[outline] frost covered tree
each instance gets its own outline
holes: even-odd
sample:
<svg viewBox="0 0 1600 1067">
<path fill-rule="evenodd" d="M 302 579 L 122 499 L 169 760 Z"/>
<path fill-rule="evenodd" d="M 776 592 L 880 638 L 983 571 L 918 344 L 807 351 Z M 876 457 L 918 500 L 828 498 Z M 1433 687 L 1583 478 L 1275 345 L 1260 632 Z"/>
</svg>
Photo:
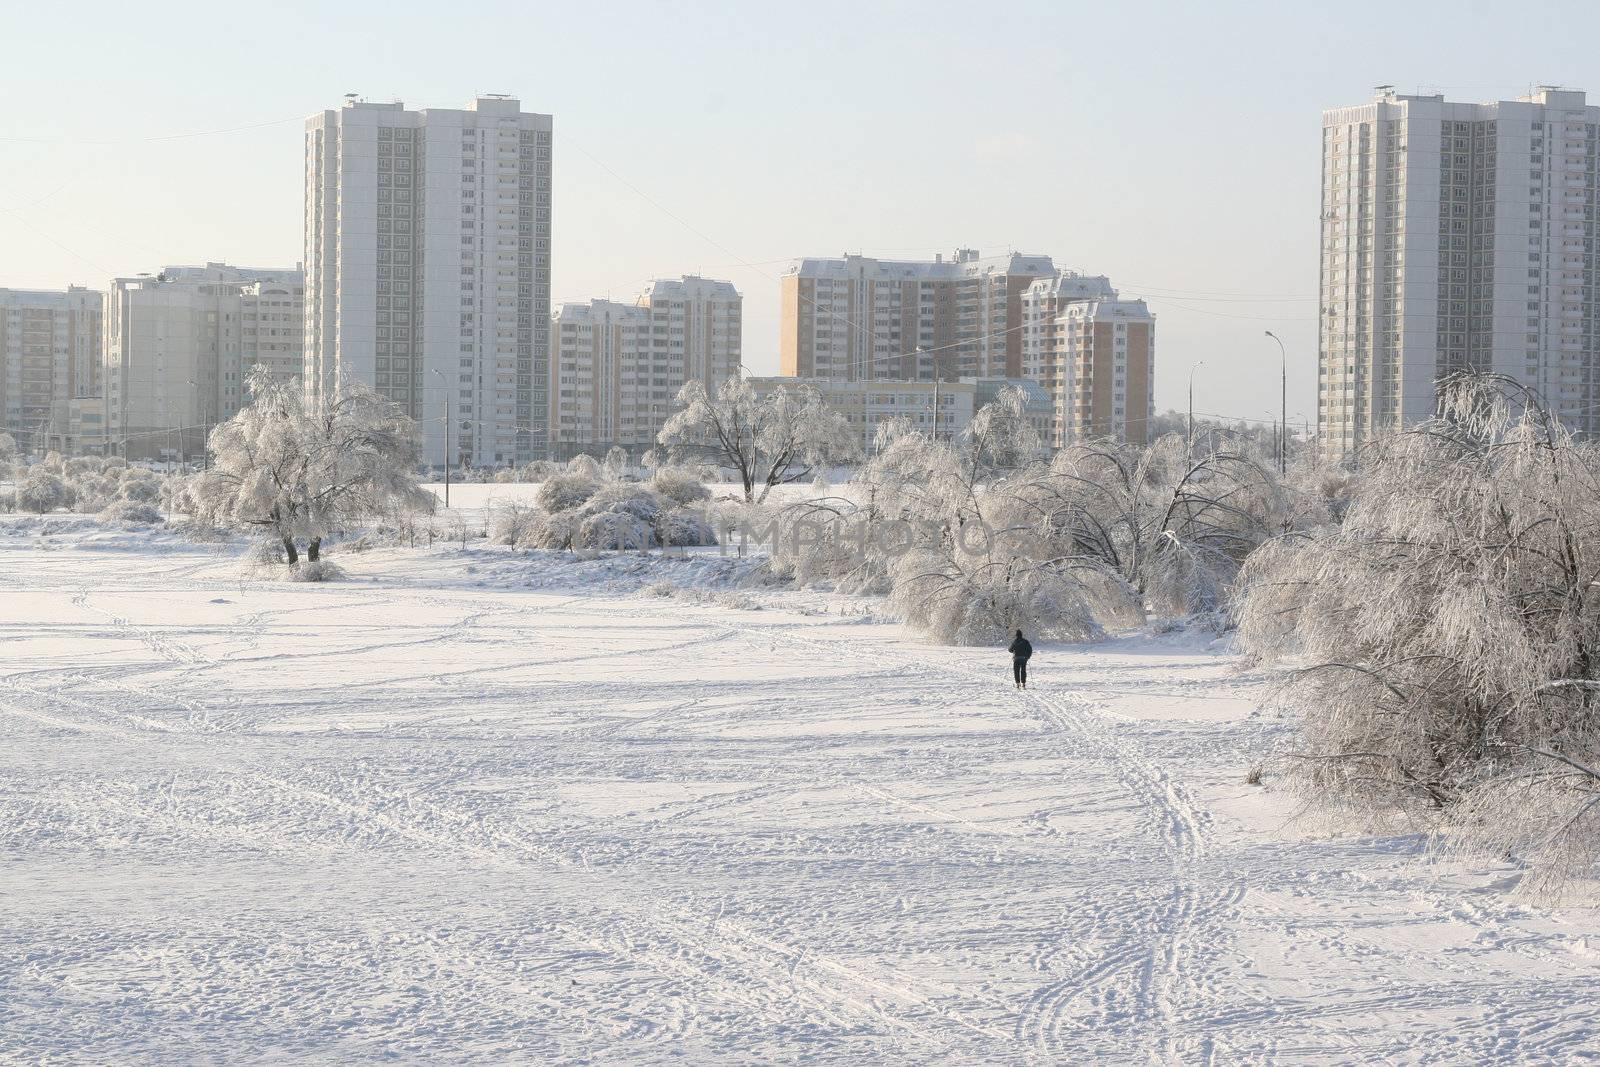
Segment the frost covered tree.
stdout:
<svg viewBox="0 0 1600 1067">
<path fill-rule="evenodd" d="M 842 496 L 797 502 L 780 513 L 786 527 L 803 534 L 778 541 L 772 565 L 803 584 L 826 584 L 844 591 L 885 592 L 904 617 L 946 643 L 988 643 L 1018 626 L 1062 639 L 1091 639 L 1107 628 L 1138 624 L 1147 609 L 1172 616 L 1209 612 L 1218 623 L 1242 561 L 1258 546 L 1283 532 L 1329 521 L 1320 498 L 1286 486 L 1246 441 L 1231 449 L 1196 453 L 1181 436 L 1168 436 L 1145 448 L 1102 442 L 1073 445 L 1046 462 L 1019 394 L 1000 396 L 976 415 L 970 430 L 955 442 L 934 441 L 898 420 L 881 425 L 874 455 Z"/>
<path fill-rule="evenodd" d="M 0 431 L 0 465 L 12 464 L 16 459 L 18 453 L 16 441 L 12 435 L 4 431 Z"/>
<path fill-rule="evenodd" d="M 853 460 L 859 452 L 854 433 L 843 416 L 829 408 L 815 389 L 781 387 L 762 397 L 742 379 L 729 379 L 711 396 L 700 382 L 686 383 L 676 399 L 681 408 L 665 423 L 657 441 L 677 462 L 690 457 L 719 466 L 741 484 L 746 503 L 764 502 L 773 487 L 810 479 L 819 468 Z"/>
<path fill-rule="evenodd" d="M 1038 462 L 1012 472 L 1003 466 L 1036 458 L 1037 441 L 1009 397 L 1001 399 L 975 418 L 973 431 L 957 442 L 937 441 L 897 420 L 880 428 L 875 455 L 862 467 L 846 496 L 796 502 L 781 513 L 786 534 L 775 547 L 773 566 L 804 584 L 824 583 L 845 591 L 886 593 L 896 613 L 935 640 L 956 644 L 993 644 L 1018 627 L 1050 638 L 1084 640 L 1100 636 L 1105 626 L 1137 622 L 1136 604 L 1121 577 L 1098 560 L 1060 551 L 1028 518 L 1020 490 L 1045 472 Z"/>
<path fill-rule="evenodd" d="M 322 540 L 340 528 L 401 509 L 424 511 L 433 508 L 433 497 L 419 487 L 412 444 L 413 424 L 393 405 L 362 384 L 350 385 L 316 411 L 306 410 L 298 385 L 275 381 L 260 368 L 250 377 L 251 404 L 212 432 L 208 445 L 215 458 L 212 469 L 197 478 L 191 491 L 197 519 L 214 525 L 251 527 L 281 547 L 290 566 L 300 563 L 302 543 L 307 561 L 319 562 Z"/>
<path fill-rule="evenodd" d="M 1302 796 L 1340 811 L 1428 815 L 1448 845 L 1471 853 L 1525 861 L 1533 890 L 1554 888 L 1576 875 L 1596 875 L 1600 840 L 1600 449 L 1572 438 L 1529 391 L 1505 378 L 1468 374 L 1441 384 L 1441 415 L 1431 423 L 1375 442 L 1365 454 L 1343 523 L 1279 538 L 1261 547 L 1245 564 L 1239 614 L 1241 641 L 1255 655 L 1286 668 L 1280 699 L 1303 714 L 1298 749 L 1286 763 Z"/>
<path fill-rule="evenodd" d="M 1027 394 L 1019 388 L 1009 385 L 1001 389 L 994 400 L 980 408 L 962 434 L 961 439 L 970 453 L 969 462 L 977 469 L 997 469 L 1021 467 L 1037 461 L 1044 450 L 1041 438 L 1026 413 Z"/>
<path fill-rule="evenodd" d="M 1057 454 L 1049 466 L 1019 487 L 1031 523 L 1063 552 L 1098 560 L 1118 573 L 1157 613 L 1181 615 L 1218 609 L 1228 596 L 1240 565 L 1257 546 L 1282 533 L 1327 521 L 1327 513 L 1317 499 L 1284 486 L 1270 463 L 1246 441 L 1234 440 L 1213 451 L 1195 451 L 1180 435 L 1168 435 L 1143 448 L 1106 442 L 1075 443 Z"/>
</svg>

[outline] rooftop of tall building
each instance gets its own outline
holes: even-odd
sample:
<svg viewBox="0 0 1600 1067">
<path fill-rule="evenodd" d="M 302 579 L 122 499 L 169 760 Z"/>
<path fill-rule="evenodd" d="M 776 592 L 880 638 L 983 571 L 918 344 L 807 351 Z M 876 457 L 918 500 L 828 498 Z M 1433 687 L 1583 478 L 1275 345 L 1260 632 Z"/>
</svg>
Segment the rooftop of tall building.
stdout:
<svg viewBox="0 0 1600 1067">
<path fill-rule="evenodd" d="M 810 257 L 792 261 L 786 273 L 811 278 L 848 278 L 858 274 L 869 275 L 876 280 L 958 278 L 990 274 L 1041 276 L 1053 273 L 1055 268 L 1050 256 L 1012 252 L 985 257 L 975 249 L 959 248 L 948 258 L 938 253 L 933 260 L 890 260 L 848 253 L 836 258 Z"/>
</svg>

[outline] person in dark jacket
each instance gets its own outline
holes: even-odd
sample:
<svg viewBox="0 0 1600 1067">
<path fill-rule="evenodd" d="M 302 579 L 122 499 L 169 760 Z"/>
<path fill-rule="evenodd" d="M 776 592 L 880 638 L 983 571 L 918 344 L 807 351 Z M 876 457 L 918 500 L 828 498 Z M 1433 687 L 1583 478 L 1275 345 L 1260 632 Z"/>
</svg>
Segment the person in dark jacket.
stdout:
<svg viewBox="0 0 1600 1067">
<path fill-rule="evenodd" d="M 1024 636 L 1022 630 L 1018 629 L 1009 649 L 1013 657 L 1014 682 L 1018 689 L 1026 689 L 1027 675 L 1027 663 L 1033 652 L 1031 644 Z"/>
</svg>

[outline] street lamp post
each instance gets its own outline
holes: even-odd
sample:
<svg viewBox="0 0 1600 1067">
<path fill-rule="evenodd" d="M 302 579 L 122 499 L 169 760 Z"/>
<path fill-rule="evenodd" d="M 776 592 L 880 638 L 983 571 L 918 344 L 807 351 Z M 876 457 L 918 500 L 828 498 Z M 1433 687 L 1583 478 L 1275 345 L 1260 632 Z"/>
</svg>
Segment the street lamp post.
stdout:
<svg viewBox="0 0 1600 1067">
<path fill-rule="evenodd" d="M 451 424 L 449 381 L 438 368 L 431 368 L 432 373 L 439 376 L 444 390 L 444 425 L 445 431 L 444 442 L 445 492 L 444 503 L 446 508 L 450 508 L 451 456 L 450 446 Z"/>
<path fill-rule="evenodd" d="M 1280 474 L 1286 474 L 1287 456 L 1287 398 L 1286 375 L 1286 351 L 1282 340 L 1273 331 L 1267 330 L 1264 334 L 1276 341 L 1280 349 L 1280 376 L 1281 398 L 1279 429 L 1278 454 Z"/>
<path fill-rule="evenodd" d="M 1194 436 L 1194 411 L 1193 398 L 1194 376 L 1197 369 L 1203 365 L 1204 361 L 1198 361 L 1192 365 L 1188 381 L 1188 410 L 1186 428 L 1186 455 L 1192 456 L 1192 448 Z"/>
<path fill-rule="evenodd" d="M 195 398 L 197 415 L 199 415 L 203 430 L 207 430 L 208 422 L 203 412 L 205 406 L 200 395 L 200 387 L 195 379 L 186 379 L 186 383 L 191 387 L 191 395 Z M 186 471 L 186 442 L 180 448 L 180 454 L 185 457 L 183 465 Z M 184 427 L 180 432 L 182 442 L 186 439 L 188 427 Z M 202 441 L 203 447 L 206 443 L 204 437 Z"/>
</svg>

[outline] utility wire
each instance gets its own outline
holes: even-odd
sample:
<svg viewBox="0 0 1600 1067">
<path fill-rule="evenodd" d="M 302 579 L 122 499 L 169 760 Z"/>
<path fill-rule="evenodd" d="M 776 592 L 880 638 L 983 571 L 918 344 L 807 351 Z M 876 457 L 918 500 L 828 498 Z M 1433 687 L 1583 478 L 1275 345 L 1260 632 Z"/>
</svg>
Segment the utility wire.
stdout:
<svg viewBox="0 0 1600 1067">
<path fill-rule="evenodd" d="M 71 139 L 43 138 L 0 135 L 0 142 L 51 145 L 112 146 L 145 143 L 155 143 L 222 135 L 259 129 L 304 121 L 304 116 L 295 116 L 228 128 L 118 139 Z"/>
</svg>

